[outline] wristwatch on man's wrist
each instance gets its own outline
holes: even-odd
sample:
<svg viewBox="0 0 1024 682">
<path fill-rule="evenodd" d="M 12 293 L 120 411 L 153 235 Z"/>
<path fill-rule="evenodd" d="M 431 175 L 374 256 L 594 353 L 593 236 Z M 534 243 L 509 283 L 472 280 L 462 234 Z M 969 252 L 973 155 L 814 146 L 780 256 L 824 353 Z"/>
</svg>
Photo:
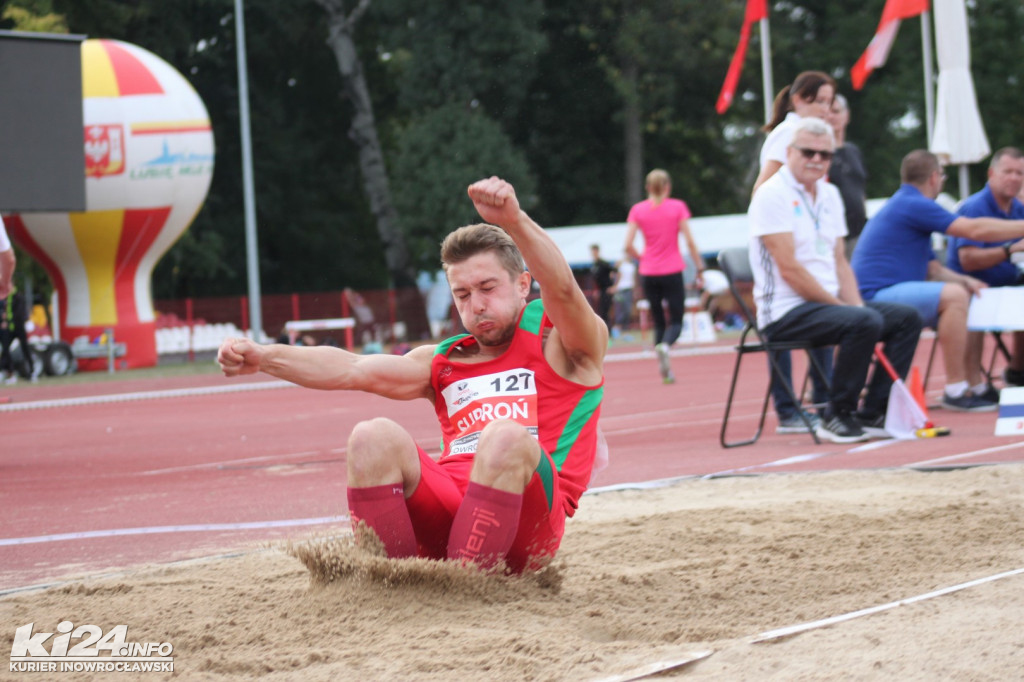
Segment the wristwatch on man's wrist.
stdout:
<svg viewBox="0 0 1024 682">
<path fill-rule="evenodd" d="M 1005 244 L 1004 243 L 1003 248 L 1006 258 L 1008 262 L 1011 258 L 1011 250 L 1010 245 Z"/>
</svg>

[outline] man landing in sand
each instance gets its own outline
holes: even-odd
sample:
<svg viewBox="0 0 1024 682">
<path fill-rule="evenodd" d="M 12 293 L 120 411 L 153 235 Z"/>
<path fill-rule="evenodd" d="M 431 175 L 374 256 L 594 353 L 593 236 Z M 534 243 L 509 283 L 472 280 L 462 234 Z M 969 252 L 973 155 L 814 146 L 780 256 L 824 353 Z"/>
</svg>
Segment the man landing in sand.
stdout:
<svg viewBox="0 0 1024 682">
<path fill-rule="evenodd" d="M 391 558 L 418 556 L 474 562 L 485 569 L 503 562 L 511 572 L 538 569 L 550 560 L 560 544 L 567 516 L 571 516 L 589 482 L 598 443 L 597 423 L 603 390 L 603 360 L 609 337 L 606 325 L 592 310 L 556 245 L 520 207 L 512 185 L 494 176 L 471 185 L 467 191 L 484 223 L 463 227 L 449 234 L 441 246 L 441 258 L 459 315 L 469 334 L 452 337 L 435 346 L 419 346 L 404 356 L 354 354 L 337 348 L 257 344 L 245 339 L 225 339 L 217 359 L 226 377 L 263 372 L 308 388 L 363 391 L 398 400 L 427 399 L 434 405 L 444 440 L 440 460 L 433 461 L 398 423 L 383 417 L 357 423 L 349 437 L 347 459 L 349 507 L 353 525 L 361 521 L 376 532 Z M 532 274 L 540 285 L 541 299 L 527 303 Z"/>
</svg>

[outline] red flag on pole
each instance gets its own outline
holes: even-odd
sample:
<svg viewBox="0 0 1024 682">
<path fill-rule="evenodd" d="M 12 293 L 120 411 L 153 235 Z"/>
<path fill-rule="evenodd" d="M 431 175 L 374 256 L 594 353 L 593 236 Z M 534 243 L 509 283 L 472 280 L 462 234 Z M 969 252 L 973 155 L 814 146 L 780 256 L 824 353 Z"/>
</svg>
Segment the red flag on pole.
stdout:
<svg viewBox="0 0 1024 682">
<path fill-rule="evenodd" d="M 752 25 L 768 16 L 767 0 L 748 0 L 745 14 L 744 23 L 741 30 L 739 42 L 736 48 L 718 99 L 716 105 L 716 111 L 722 115 L 731 105 L 742 69 L 749 40 Z"/>
<path fill-rule="evenodd" d="M 873 70 L 884 65 L 902 19 L 911 18 L 929 10 L 929 0 L 886 0 L 880 23 L 873 38 L 865 51 L 851 70 L 851 78 L 855 90 L 860 90 L 868 77 Z"/>
</svg>

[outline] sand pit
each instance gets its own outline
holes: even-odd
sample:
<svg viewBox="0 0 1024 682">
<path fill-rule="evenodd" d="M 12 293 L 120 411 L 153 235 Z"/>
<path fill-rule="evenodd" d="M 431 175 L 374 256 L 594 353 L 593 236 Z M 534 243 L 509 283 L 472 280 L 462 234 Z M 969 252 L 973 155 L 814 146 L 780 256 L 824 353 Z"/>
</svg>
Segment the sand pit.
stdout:
<svg viewBox="0 0 1024 682">
<path fill-rule="evenodd" d="M 173 643 L 174 677 L 192 680 L 624 680 L 711 651 L 703 660 L 667 670 L 658 679 L 801 679 L 1002 680 L 1019 678 L 1024 666 L 1024 573 L 768 643 L 751 643 L 757 633 L 884 604 L 1024 567 L 1024 464 L 931 473 L 897 470 L 690 480 L 662 489 L 605 493 L 585 497 L 554 564 L 544 572 L 517 580 L 486 576 L 448 564 L 382 561 L 352 547 L 346 535 L 257 548 L 236 557 L 151 567 L 101 579 L 85 579 L 42 591 L 20 592 L 0 598 L 0 644 L 9 652 L 15 627 L 31 622 L 50 633 L 62 619 L 108 628 L 127 623 L 130 641 Z M 73 679 L 165 679 L 172 675 L 113 673 Z M 5 661 L 0 679 L 42 679 L 35 674 L 9 672 Z M 296 554 L 325 569 L 317 582 Z"/>
</svg>

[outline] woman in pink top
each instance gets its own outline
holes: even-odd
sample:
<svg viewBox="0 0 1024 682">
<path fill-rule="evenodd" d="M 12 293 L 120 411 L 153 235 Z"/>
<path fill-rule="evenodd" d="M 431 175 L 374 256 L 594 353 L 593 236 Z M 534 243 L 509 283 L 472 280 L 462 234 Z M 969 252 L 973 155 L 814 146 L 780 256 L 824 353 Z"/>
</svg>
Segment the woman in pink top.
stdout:
<svg viewBox="0 0 1024 682">
<path fill-rule="evenodd" d="M 679 247 L 679 235 L 684 236 L 689 251 L 698 269 L 697 286 L 702 286 L 700 273 L 704 271 L 704 265 L 688 226 L 689 210 L 683 201 L 670 198 L 671 181 L 667 171 L 655 169 L 648 174 L 646 180 L 647 199 L 633 206 L 628 215 L 628 227 L 625 249 L 629 256 L 639 260 L 639 273 L 642 277 L 645 297 L 649 303 L 655 334 L 654 340 L 662 378 L 665 383 L 674 383 L 668 356 L 669 349 L 681 333 L 685 299 L 683 276 L 685 262 Z M 642 254 L 636 250 L 634 243 L 638 229 L 644 235 L 644 248 Z M 662 305 L 664 300 L 669 306 L 669 319 L 667 324 Z"/>
</svg>

